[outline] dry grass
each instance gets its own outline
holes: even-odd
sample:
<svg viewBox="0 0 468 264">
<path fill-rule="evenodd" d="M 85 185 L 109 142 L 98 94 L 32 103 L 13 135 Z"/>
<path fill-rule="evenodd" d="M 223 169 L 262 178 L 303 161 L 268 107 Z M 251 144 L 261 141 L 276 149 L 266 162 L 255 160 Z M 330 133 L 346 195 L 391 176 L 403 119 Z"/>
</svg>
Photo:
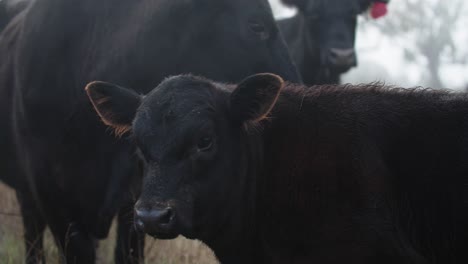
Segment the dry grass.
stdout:
<svg viewBox="0 0 468 264">
<path fill-rule="evenodd" d="M 0 264 L 15 264 L 24 262 L 24 247 L 22 237 L 22 221 L 19 215 L 19 210 L 15 194 L 11 189 L 0 183 Z M 174 264 L 179 263 L 183 264 L 196 263 L 213 264 L 217 262 L 211 251 L 199 241 L 188 240 L 184 238 L 180 238 L 169 241 L 155 240 L 147 236 L 145 252 L 146 258 L 146 263 Z M 113 263 L 114 232 L 112 229 L 109 239 L 100 242 L 98 252 L 97 263 Z M 48 263 L 58 263 L 58 252 L 48 231 L 45 240 L 45 250 Z"/>
</svg>

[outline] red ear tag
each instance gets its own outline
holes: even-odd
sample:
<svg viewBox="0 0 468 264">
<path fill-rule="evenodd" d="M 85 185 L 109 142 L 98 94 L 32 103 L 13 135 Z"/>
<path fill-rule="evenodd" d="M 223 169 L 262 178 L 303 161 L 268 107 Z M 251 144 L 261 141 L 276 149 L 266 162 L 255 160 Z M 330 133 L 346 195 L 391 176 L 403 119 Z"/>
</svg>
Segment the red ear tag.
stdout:
<svg viewBox="0 0 468 264">
<path fill-rule="evenodd" d="M 373 19 L 377 19 L 386 15 L 388 11 L 387 6 L 387 4 L 382 2 L 375 2 L 372 6 L 370 12 L 370 14 Z"/>
</svg>

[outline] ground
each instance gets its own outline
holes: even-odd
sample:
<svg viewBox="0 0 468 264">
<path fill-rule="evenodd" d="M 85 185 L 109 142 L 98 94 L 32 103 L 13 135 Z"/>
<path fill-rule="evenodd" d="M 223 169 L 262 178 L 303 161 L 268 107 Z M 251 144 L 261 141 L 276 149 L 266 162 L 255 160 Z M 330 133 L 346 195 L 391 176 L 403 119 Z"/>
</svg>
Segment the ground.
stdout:
<svg viewBox="0 0 468 264">
<path fill-rule="evenodd" d="M 22 237 L 22 222 L 15 194 L 13 190 L 0 183 L 0 264 L 9 264 L 24 263 L 24 247 Z M 147 236 L 145 252 L 146 258 L 145 263 L 178 264 L 200 263 L 209 264 L 215 264 L 217 262 L 210 249 L 200 242 L 186 239 L 181 237 L 172 241 L 155 240 Z M 115 233 L 111 231 L 110 237 L 106 240 L 100 242 L 98 250 L 98 258 L 97 263 L 102 264 L 113 263 L 113 249 Z M 50 233 L 47 231 L 45 242 L 45 247 L 47 263 L 54 264 L 58 262 L 57 250 L 52 240 Z"/>
</svg>

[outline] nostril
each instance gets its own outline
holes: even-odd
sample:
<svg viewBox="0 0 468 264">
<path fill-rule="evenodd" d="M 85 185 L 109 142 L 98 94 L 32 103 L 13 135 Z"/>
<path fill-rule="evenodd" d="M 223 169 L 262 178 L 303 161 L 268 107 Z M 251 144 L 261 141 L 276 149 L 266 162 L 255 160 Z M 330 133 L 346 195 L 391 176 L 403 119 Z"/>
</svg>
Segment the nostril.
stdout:
<svg viewBox="0 0 468 264">
<path fill-rule="evenodd" d="M 134 212 L 134 223 L 137 229 L 141 231 L 143 231 L 145 226 L 144 221 L 143 223 L 142 217 L 144 214 L 141 210 L 135 209 Z"/>
<path fill-rule="evenodd" d="M 160 216 L 160 218 L 159 223 L 163 224 L 167 224 L 171 222 L 173 217 L 172 208 L 166 208 L 164 210 Z"/>
<path fill-rule="evenodd" d="M 138 219 L 136 219 L 135 224 L 137 229 L 141 231 L 143 231 L 145 226 L 142 220 Z"/>
</svg>

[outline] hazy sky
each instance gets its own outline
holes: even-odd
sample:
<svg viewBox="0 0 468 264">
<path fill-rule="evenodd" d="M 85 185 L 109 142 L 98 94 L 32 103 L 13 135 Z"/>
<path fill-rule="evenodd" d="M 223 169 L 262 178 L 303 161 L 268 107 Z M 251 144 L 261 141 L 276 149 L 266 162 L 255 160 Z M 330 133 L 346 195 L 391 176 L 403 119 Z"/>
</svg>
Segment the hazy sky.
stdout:
<svg viewBox="0 0 468 264">
<path fill-rule="evenodd" d="M 363 82 L 368 82 L 377 80 L 404 86 L 414 86 L 425 85 L 423 75 L 424 69 L 424 65 L 416 65 L 407 62 L 404 57 L 404 52 L 402 48 L 394 44 L 390 38 L 384 35 L 377 30 L 367 27 L 366 32 L 358 31 L 356 47 L 358 55 L 359 66 L 344 77 L 344 81 L 356 83 Z M 447 87 L 451 89 L 460 89 L 468 84 L 468 67 L 457 65 L 446 65 L 441 71 L 441 76 L 442 80 Z M 288 9 L 279 4 L 279 0 L 269 0 L 272 5 L 276 17 L 287 17 L 295 14 L 294 9 Z M 463 26 L 459 31 L 456 45 L 463 47 L 468 46 L 468 38 Z M 379 20 L 375 21 L 360 17 L 360 24 L 371 23 L 382 23 Z M 399 0 L 393 0 L 389 5 L 389 14 L 384 19 L 392 19 L 392 12 L 393 4 Z M 431 24 L 431 21 L 426 22 Z"/>
</svg>

